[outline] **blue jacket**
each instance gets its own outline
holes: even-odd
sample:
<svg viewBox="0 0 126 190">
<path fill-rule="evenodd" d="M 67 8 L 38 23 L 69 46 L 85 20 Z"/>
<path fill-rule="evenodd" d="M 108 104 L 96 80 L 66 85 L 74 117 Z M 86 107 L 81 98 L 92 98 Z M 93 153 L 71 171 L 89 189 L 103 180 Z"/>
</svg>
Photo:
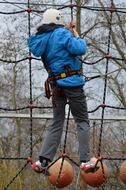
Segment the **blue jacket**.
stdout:
<svg viewBox="0 0 126 190">
<path fill-rule="evenodd" d="M 35 35 L 31 36 L 28 40 L 29 51 L 34 55 L 34 56 L 39 57 L 41 56 L 43 61 L 44 61 L 47 70 L 51 71 L 51 75 L 65 72 L 67 70 L 80 70 L 81 68 L 81 64 L 78 58 L 78 56 L 84 55 L 86 52 L 86 48 L 87 48 L 85 40 L 82 39 L 78 37 L 78 38 L 74 37 L 71 32 L 63 27 L 60 27 L 56 28 L 52 31 L 41 33 L 43 34 Z M 74 75 L 61 79 L 59 79 L 55 82 L 57 82 L 58 86 L 65 87 L 75 87 L 84 85 L 85 81 L 84 77 L 81 75 Z"/>
</svg>

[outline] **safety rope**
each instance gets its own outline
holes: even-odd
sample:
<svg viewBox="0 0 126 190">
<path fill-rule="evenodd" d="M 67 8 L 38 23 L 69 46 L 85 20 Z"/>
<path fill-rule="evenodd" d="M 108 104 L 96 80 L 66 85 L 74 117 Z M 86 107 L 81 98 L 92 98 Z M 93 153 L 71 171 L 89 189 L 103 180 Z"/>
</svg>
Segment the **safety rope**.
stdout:
<svg viewBox="0 0 126 190">
<path fill-rule="evenodd" d="M 0 110 L 11 112 L 15 111 L 19 111 L 27 109 L 31 108 L 29 109 L 52 109 L 52 106 L 40 106 L 32 104 L 30 106 L 30 104 L 27 106 L 16 108 L 12 108 L 0 107 Z M 92 110 L 87 111 L 89 112 L 87 113 L 92 113 L 98 110 L 98 109 L 103 107 L 108 108 L 120 110 L 126 110 L 126 107 L 122 107 L 114 106 L 105 104 L 101 104 L 99 105 L 94 109 Z M 66 103 L 69 104 L 69 103 L 70 102 Z"/>
<path fill-rule="evenodd" d="M 18 63 L 24 61 L 28 59 L 32 59 L 40 61 L 42 60 L 39 58 L 34 57 L 30 55 L 31 56 L 25 57 L 16 61 L 14 61 L 10 59 L 11 60 L 7 60 L 0 58 L 1 63 L 2 62 L 9 63 Z M 81 63 L 83 63 L 89 65 L 94 65 L 101 62 L 103 60 L 107 57 L 108 59 L 108 55 L 106 55 L 101 58 L 93 62 L 88 62 L 82 59 L 80 59 Z M 110 55 L 109 54 L 109 59 L 113 60 L 126 61 L 126 59 L 118 58 L 119 57 L 114 57 Z M 124 69 L 126 69 L 125 66 Z"/>
<path fill-rule="evenodd" d="M 33 120 L 32 116 L 33 110 L 32 105 L 30 108 L 29 106 L 30 112 L 30 155 L 32 158 L 33 149 L 32 145 L 33 139 L 32 141 L 33 137 Z M 33 100 L 32 93 L 32 70 L 31 59 L 29 59 L 29 78 L 30 92 L 30 105 L 34 104 L 33 103 L 32 98 Z M 31 34 L 31 23 L 30 12 L 28 12 L 28 35 L 30 38 Z M 30 0 L 28 0 L 28 9 L 30 9 Z M 30 58 L 31 54 L 29 51 L 29 56 Z"/>
<path fill-rule="evenodd" d="M 45 2 L 41 3 L 37 3 L 31 2 L 30 4 L 31 6 L 38 5 L 39 6 L 40 5 L 45 6 L 49 6 L 54 7 L 52 6 L 57 7 L 62 7 L 65 5 L 63 4 L 57 4 L 43 3 Z M 95 10 L 99 9 L 101 12 L 101 10 L 104 11 L 110 10 L 110 7 L 106 7 L 102 8 L 104 7 L 94 6 L 96 7 L 92 6 L 80 6 L 80 8 L 85 8 L 93 10 L 97 9 Z M 11 2 L 13 1 L 10 2 L 6 0 L 1 1 L 3 2 L 0 1 L 0 4 L 4 4 L 19 5 L 27 5 L 27 3 L 25 2 L 13 2 L 15 1 Z M 124 7 L 117 7 L 113 10 L 126 10 L 126 8 Z M 67 5 L 64 6 L 70 6 L 68 7 L 74 6 L 72 7 L 77 7 L 77 5 L 75 4 L 71 4 L 71 3 Z"/>
<path fill-rule="evenodd" d="M 102 108 L 101 121 L 100 133 L 99 142 L 98 152 L 98 156 L 100 156 L 101 152 L 101 147 L 102 137 L 103 127 L 104 119 L 105 107 L 103 106 Z M 105 105 L 106 98 L 107 86 L 108 74 L 107 76 L 108 71 L 109 59 L 106 59 L 106 63 L 105 78 L 104 83 L 103 98 L 103 105 Z M 109 56 L 110 52 L 110 45 L 111 41 L 112 25 L 112 21 L 113 11 L 110 11 L 110 15 L 109 28 L 108 43 L 107 53 Z M 112 4 L 111 2 L 111 8 L 113 7 L 113 3 L 111 0 Z"/>
<path fill-rule="evenodd" d="M 101 120 L 100 132 L 99 139 L 98 152 L 98 156 L 100 159 L 101 155 L 102 139 L 103 133 L 104 117 L 105 115 L 105 108 L 104 106 L 102 107 Z M 112 7 L 113 9 L 113 0 L 111 0 L 110 16 L 110 21 L 108 22 L 109 26 L 108 44 L 107 51 L 108 56 L 110 53 L 111 36 L 112 32 L 112 26 L 113 12 Z M 106 59 L 106 63 L 105 76 L 104 84 L 103 97 L 103 105 L 105 105 L 106 100 L 107 86 L 108 74 L 107 76 L 108 72 L 109 64 L 109 59 Z M 105 181 L 105 175 L 104 171 L 103 162 L 101 158 L 99 161 L 98 159 L 96 164 L 97 166 L 98 162 L 100 162 L 102 171 L 103 178 Z M 103 190 L 104 190 L 105 183 L 102 187 Z"/>
<path fill-rule="evenodd" d="M 100 11 L 98 12 L 103 11 L 101 12 L 106 11 L 104 12 L 109 11 L 107 12 L 112 11 L 122 13 L 124 13 L 125 15 L 126 11 L 123 11 L 123 9 L 126 10 L 125 8 L 121 8 L 113 7 L 115 8 L 105 7 L 98 7 L 84 6 L 78 6 L 75 4 L 69 4 L 64 6 L 62 5 L 55 5 L 57 8 L 58 6 L 61 7 L 56 9 L 62 10 L 60 9 L 71 8 L 79 8 L 86 9 L 90 11 Z M 9 14 L 7 15 L 12 14 L 16 14 L 21 13 L 29 10 L 25 9 L 21 11 L 16 11 L 8 12 L 0 11 L 0 14 Z M 45 10 L 46 9 L 40 10 L 29 9 L 30 12 L 43 13 Z M 9 2 L 7 3 L 11 4 L 13 3 Z M 48 4 L 47 6 L 49 6 Z"/>
</svg>

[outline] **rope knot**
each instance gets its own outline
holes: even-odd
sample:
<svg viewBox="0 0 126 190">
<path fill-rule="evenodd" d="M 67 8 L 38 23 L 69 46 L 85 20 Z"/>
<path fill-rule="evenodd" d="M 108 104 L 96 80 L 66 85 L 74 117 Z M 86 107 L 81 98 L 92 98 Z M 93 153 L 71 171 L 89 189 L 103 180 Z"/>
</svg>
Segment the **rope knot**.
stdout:
<svg viewBox="0 0 126 190">
<path fill-rule="evenodd" d="M 30 157 L 27 158 L 27 163 L 31 163 L 32 165 L 32 158 Z"/>
<path fill-rule="evenodd" d="M 105 104 L 101 104 L 100 107 L 104 108 L 108 105 Z"/>
<path fill-rule="evenodd" d="M 33 56 L 29 55 L 28 58 L 30 60 L 34 59 L 33 58 Z"/>
<path fill-rule="evenodd" d="M 105 57 L 107 59 L 111 59 L 112 57 L 112 55 L 110 54 L 106 54 Z"/>
<path fill-rule="evenodd" d="M 75 5 L 71 3 L 71 4 L 68 5 L 69 8 L 73 8 Z"/>
<path fill-rule="evenodd" d="M 117 11 L 118 10 L 114 7 L 110 7 L 112 8 L 109 8 L 109 11 L 112 13 Z"/>
<path fill-rule="evenodd" d="M 35 106 L 37 105 L 30 104 L 29 103 L 28 108 L 32 109 L 37 107 Z"/>
<path fill-rule="evenodd" d="M 29 13 L 33 11 L 31 10 L 33 9 L 29 8 L 24 11 L 27 11 Z"/>
</svg>

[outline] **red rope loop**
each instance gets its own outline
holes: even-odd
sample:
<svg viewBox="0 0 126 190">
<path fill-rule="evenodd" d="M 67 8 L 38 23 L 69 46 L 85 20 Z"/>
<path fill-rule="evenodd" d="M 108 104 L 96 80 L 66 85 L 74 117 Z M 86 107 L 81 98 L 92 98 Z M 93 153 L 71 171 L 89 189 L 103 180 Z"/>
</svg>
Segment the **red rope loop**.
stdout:
<svg viewBox="0 0 126 190">
<path fill-rule="evenodd" d="M 73 8 L 75 6 L 77 5 L 75 5 L 71 3 L 72 4 L 70 4 L 66 7 Z"/>
<path fill-rule="evenodd" d="M 30 104 L 29 103 L 28 108 L 32 109 L 38 107 L 36 105 Z"/>
<path fill-rule="evenodd" d="M 27 11 L 29 13 L 33 11 L 31 10 L 33 9 L 29 8 L 24 11 Z"/>
<path fill-rule="evenodd" d="M 109 11 L 112 13 L 117 11 L 118 10 L 114 7 L 110 7 L 112 8 L 109 8 Z"/>
<path fill-rule="evenodd" d="M 33 56 L 29 55 L 28 58 L 30 60 L 34 59 L 33 58 Z"/>
<path fill-rule="evenodd" d="M 101 103 L 100 107 L 104 108 L 108 106 L 106 104 L 102 104 Z"/>
<path fill-rule="evenodd" d="M 105 57 L 107 59 L 111 59 L 112 57 L 112 55 L 110 54 L 106 54 Z"/>
<path fill-rule="evenodd" d="M 32 165 L 32 158 L 30 157 L 27 158 L 27 163 L 31 163 Z"/>
</svg>

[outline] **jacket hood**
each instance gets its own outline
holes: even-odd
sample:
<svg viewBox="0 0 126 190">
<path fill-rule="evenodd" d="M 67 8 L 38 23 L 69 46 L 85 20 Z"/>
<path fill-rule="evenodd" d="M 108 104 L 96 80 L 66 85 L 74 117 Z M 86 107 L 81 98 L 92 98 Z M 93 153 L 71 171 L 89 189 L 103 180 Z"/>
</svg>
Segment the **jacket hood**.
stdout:
<svg viewBox="0 0 126 190">
<path fill-rule="evenodd" d="M 44 24 L 38 27 L 37 30 L 36 35 L 38 35 L 42 34 L 46 32 L 50 32 L 56 29 L 56 28 L 63 27 L 65 27 L 63 25 L 59 25 L 52 23 L 50 24 Z"/>
<path fill-rule="evenodd" d="M 34 56 L 39 57 L 43 55 L 46 49 L 48 42 L 49 39 L 52 33 L 52 31 L 53 31 L 57 28 L 61 27 L 61 25 L 51 24 L 43 24 L 45 25 L 41 25 L 37 30 L 38 30 L 36 34 L 37 35 L 34 35 L 30 37 L 29 36 L 28 43 L 29 50 Z"/>
<path fill-rule="evenodd" d="M 49 37 L 51 35 L 49 32 L 47 35 L 41 34 L 43 35 L 37 35 L 31 36 L 28 40 L 29 51 L 35 56 L 38 57 L 42 56 L 44 53 L 45 52 Z"/>
</svg>

